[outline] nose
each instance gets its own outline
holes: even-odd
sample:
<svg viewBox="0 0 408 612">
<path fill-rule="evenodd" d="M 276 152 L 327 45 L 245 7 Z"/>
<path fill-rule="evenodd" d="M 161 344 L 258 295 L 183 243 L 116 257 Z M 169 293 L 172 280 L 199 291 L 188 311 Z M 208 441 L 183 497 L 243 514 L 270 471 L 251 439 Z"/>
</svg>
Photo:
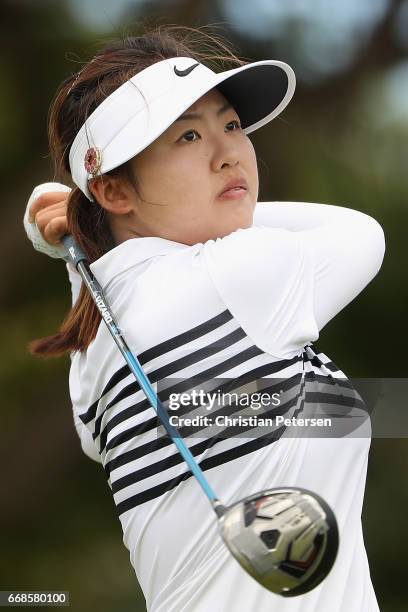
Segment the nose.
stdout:
<svg viewBox="0 0 408 612">
<path fill-rule="evenodd" d="M 230 135 L 226 134 L 217 141 L 212 158 L 212 167 L 213 171 L 218 172 L 225 167 L 232 167 L 239 164 L 240 158 L 239 152 L 235 143 L 232 142 Z"/>
</svg>

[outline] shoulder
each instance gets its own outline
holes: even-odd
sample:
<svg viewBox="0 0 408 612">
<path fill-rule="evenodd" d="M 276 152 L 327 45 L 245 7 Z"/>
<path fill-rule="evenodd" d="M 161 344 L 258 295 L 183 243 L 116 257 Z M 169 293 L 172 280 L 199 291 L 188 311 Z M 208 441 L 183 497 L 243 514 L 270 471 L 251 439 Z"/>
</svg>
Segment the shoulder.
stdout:
<svg viewBox="0 0 408 612">
<path fill-rule="evenodd" d="M 299 265 L 300 261 L 305 259 L 307 250 L 305 242 L 300 234 L 288 230 L 257 225 L 246 229 L 239 229 L 224 237 L 208 241 L 203 245 L 202 254 L 209 267 L 219 270 L 224 269 L 226 273 L 238 270 L 242 277 L 246 270 L 249 274 L 266 269 L 280 273 L 291 267 Z"/>
</svg>

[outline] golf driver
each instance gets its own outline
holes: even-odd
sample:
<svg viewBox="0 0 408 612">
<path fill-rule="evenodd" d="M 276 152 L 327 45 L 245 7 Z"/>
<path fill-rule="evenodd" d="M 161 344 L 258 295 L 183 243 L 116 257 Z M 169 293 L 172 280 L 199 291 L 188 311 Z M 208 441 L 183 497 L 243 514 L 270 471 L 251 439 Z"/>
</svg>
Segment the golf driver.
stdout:
<svg viewBox="0 0 408 612">
<path fill-rule="evenodd" d="M 210 502 L 218 518 L 219 531 L 228 549 L 244 569 L 263 586 L 273 593 L 288 597 L 304 594 L 318 585 L 329 572 L 334 563 L 338 547 L 338 531 L 336 519 L 331 509 L 323 499 L 313 492 L 301 488 L 285 487 L 266 490 L 245 498 L 228 507 L 223 505 L 212 489 L 192 454 L 176 430 L 170 423 L 167 413 L 135 355 L 130 350 L 117 325 L 100 285 L 90 269 L 87 257 L 70 234 L 61 239 L 67 251 L 67 260 L 71 261 L 81 276 L 114 340 L 128 365 L 157 415 Z"/>
</svg>

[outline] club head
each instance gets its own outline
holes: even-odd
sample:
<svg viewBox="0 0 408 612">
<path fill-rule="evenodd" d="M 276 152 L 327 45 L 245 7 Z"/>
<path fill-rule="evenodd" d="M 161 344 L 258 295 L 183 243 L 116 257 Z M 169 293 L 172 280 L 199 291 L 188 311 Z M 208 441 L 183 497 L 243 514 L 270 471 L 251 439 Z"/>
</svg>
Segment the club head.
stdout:
<svg viewBox="0 0 408 612">
<path fill-rule="evenodd" d="M 337 522 L 333 512 L 329 506 L 320 496 L 306 489 L 286 487 L 267 490 L 248 497 L 226 508 L 219 520 L 219 527 L 224 541 L 232 554 L 244 569 L 263 586 L 272 592 L 285 597 L 290 597 L 304 594 L 315 587 L 326 577 L 333 565 L 337 554 L 339 540 Z"/>
</svg>

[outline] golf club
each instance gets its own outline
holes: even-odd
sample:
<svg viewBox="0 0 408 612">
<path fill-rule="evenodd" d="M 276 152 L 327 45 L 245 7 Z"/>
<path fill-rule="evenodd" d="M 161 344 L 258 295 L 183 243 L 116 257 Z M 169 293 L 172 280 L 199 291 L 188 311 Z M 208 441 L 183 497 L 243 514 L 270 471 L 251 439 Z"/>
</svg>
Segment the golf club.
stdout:
<svg viewBox="0 0 408 612">
<path fill-rule="evenodd" d="M 62 238 L 68 257 L 81 276 L 114 340 L 128 365 L 157 415 L 210 502 L 218 518 L 219 531 L 228 549 L 244 569 L 257 581 L 271 592 L 287 597 L 304 594 L 318 585 L 328 574 L 334 563 L 338 548 L 338 529 L 335 516 L 328 504 L 314 492 L 296 487 L 284 487 L 265 490 L 240 500 L 228 507 L 223 505 L 212 489 L 192 454 L 174 427 L 170 423 L 167 413 L 135 355 L 131 351 L 121 333 L 100 285 L 90 269 L 87 257 L 70 234 Z"/>
</svg>

